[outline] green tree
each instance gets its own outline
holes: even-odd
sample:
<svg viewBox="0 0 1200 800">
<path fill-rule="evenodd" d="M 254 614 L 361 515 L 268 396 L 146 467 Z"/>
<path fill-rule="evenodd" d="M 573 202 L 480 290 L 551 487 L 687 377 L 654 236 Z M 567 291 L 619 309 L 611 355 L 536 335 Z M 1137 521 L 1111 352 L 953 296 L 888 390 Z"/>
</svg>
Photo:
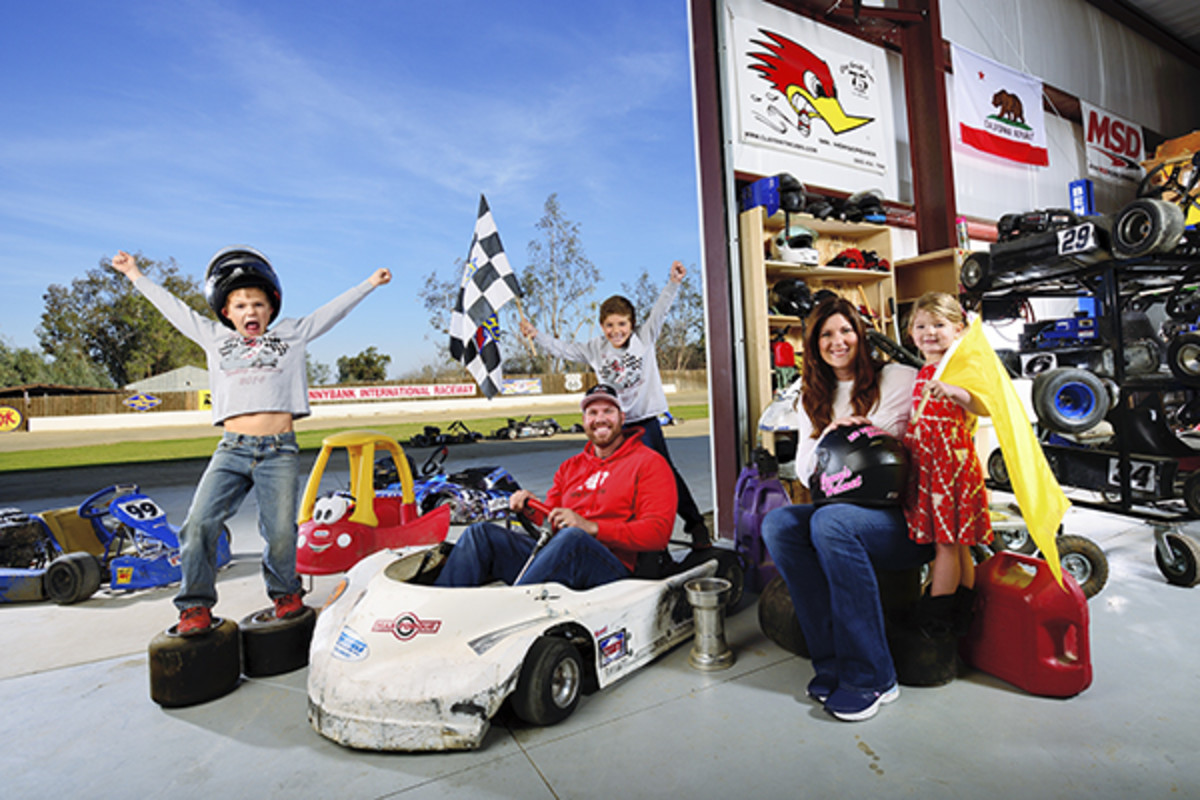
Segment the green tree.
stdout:
<svg viewBox="0 0 1200 800">
<path fill-rule="evenodd" d="M 307 381 L 310 386 L 321 386 L 328 385 L 332 376 L 332 369 L 330 365 L 315 360 L 310 353 L 306 353 L 306 371 Z"/>
<path fill-rule="evenodd" d="M 99 267 L 88 270 L 85 277 L 75 279 L 69 287 L 52 284 L 44 295 L 45 308 L 36 333 L 43 350 L 57 361 L 63 358 L 69 364 L 76 353 L 101 367 L 117 387 L 187 365 L 205 366 L 202 349 L 178 332 L 122 275 L 112 270 L 108 259 L 102 259 Z M 142 272 L 204 315 L 213 318 L 195 279 L 181 274 L 173 259 L 163 262 L 150 261 L 139 254 L 135 257 Z"/>
<path fill-rule="evenodd" d="M 337 363 L 339 383 L 361 383 L 380 382 L 387 379 L 387 368 L 391 360 L 389 355 L 379 353 L 373 345 L 365 350 L 354 356 L 343 356 L 338 358 Z"/>
<path fill-rule="evenodd" d="M 694 266 L 683 279 L 677 296 L 665 320 L 656 343 L 656 353 L 660 370 L 677 370 L 702 368 L 706 364 L 705 341 L 705 320 L 702 294 L 693 278 L 695 271 Z M 647 270 L 643 270 L 633 287 L 623 283 L 622 290 L 634 304 L 640 321 L 646 318 L 662 290 L 662 284 L 656 284 Z"/>
<path fill-rule="evenodd" d="M 523 308 L 531 323 L 541 331 L 560 339 L 571 339 L 579 327 L 589 321 L 589 314 L 595 312 L 587 302 L 601 278 L 599 270 L 586 256 L 581 237 L 579 224 L 569 220 L 564 216 L 556 194 L 551 194 L 545 202 L 543 215 L 535 225 L 542 235 L 528 244 L 529 263 L 518 273 L 524 295 Z M 561 370 L 561 359 L 542 356 L 534 360 L 518 348 L 508 347 L 506 354 L 513 362 L 529 361 L 534 368 L 545 364 L 553 371 Z M 509 330 L 517 331 L 518 310 L 505 308 Z"/>
</svg>

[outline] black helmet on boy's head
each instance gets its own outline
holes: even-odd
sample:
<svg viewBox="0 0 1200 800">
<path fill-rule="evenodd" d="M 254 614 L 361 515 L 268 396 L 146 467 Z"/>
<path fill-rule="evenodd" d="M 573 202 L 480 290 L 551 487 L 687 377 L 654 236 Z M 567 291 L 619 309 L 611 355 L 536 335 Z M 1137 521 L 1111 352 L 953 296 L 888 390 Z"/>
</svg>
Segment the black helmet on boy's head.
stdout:
<svg viewBox="0 0 1200 800">
<path fill-rule="evenodd" d="M 909 461 L 907 451 L 897 439 L 873 424 L 837 426 L 821 438 L 816 448 L 816 466 L 808 483 L 814 505 L 836 502 L 848 502 L 866 506 L 896 506 L 902 502 L 907 481 Z"/>
<path fill-rule="evenodd" d="M 282 291 L 278 277 L 265 255 L 251 247 L 238 245 L 224 248 L 212 257 L 206 270 L 204 290 L 205 298 L 221 323 L 232 329 L 234 325 L 223 313 L 229 293 L 239 288 L 257 288 L 264 291 L 272 307 L 270 322 L 274 321 L 280 312 Z"/>
</svg>

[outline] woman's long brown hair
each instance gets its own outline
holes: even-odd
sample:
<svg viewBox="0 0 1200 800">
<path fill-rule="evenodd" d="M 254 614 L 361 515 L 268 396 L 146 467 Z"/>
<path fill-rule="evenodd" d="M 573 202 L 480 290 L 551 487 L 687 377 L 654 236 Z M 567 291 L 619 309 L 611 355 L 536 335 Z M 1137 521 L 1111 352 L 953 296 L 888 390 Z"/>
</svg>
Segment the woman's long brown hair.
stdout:
<svg viewBox="0 0 1200 800">
<path fill-rule="evenodd" d="M 854 363 L 855 377 L 851 393 L 854 416 L 864 416 L 877 405 L 880 395 L 878 375 L 880 365 L 873 361 L 865 324 L 854 305 L 839 295 L 821 301 L 809 316 L 802 358 L 802 404 L 812 423 L 812 438 L 817 438 L 833 419 L 832 405 L 837 383 L 833 369 L 820 357 L 819 344 L 821 331 L 831 316 L 842 315 L 850 324 L 859 339 Z"/>
</svg>

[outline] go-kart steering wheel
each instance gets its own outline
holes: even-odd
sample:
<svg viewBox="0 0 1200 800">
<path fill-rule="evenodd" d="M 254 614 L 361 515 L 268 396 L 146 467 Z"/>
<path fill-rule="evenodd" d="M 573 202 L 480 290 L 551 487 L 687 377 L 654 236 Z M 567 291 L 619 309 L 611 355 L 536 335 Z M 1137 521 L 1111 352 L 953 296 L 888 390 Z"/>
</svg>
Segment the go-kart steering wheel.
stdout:
<svg viewBox="0 0 1200 800">
<path fill-rule="evenodd" d="M 420 469 L 420 473 L 421 477 L 428 477 L 440 473 L 443 465 L 448 456 L 448 447 L 444 445 L 432 452 Z"/>
<path fill-rule="evenodd" d="M 530 496 L 521 511 L 512 511 L 512 515 L 521 526 L 523 530 L 535 539 L 539 539 L 550 530 L 548 521 L 541 525 L 534 523 L 525 512 L 528 508 L 542 514 L 544 518 L 549 514 L 551 509 L 544 503 Z"/>
<path fill-rule="evenodd" d="M 113 484 L 94 493 L 80 503 L 77 513 L 80 517 L 86 519 L 94 519 L 108 514 L 110 503 L 118 497 L 138 492 L 140 490 L 138 484 Z"/>
</svg>

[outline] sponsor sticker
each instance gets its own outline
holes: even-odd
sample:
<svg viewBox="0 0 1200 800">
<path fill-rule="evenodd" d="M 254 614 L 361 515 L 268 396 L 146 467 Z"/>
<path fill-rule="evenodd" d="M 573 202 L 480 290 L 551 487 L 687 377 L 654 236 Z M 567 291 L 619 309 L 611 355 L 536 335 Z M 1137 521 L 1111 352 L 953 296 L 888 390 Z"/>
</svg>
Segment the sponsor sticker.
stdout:
<svg viewBox="0 0 1200 800">
<path fill-rule="evenodd" d="M 629 655 L 628 642 L 628 634 L 625 628 L 599 639 L 598 644 L 600 652 L 601 666 L 605 667 L 616 661 Z"/>
<path fill-rule="evenodd" d="M 335 658 L 347 661 L 361 661 L 369 655 L 369 648 L 366 642 L 352 629 L 345 626 L 340 633 L 332 651 Z"/>
<path fill-rule="evenodd" d="M 421 620 L 414 613 L 406 612 L 393 619 L 377 620 L 372 627 L 372 632 L 392 632 L 396 638 L 402 641 L 407 641 L 420 634 L 435 634 L 440 630 L 441 620 Z"/>
</svg>

